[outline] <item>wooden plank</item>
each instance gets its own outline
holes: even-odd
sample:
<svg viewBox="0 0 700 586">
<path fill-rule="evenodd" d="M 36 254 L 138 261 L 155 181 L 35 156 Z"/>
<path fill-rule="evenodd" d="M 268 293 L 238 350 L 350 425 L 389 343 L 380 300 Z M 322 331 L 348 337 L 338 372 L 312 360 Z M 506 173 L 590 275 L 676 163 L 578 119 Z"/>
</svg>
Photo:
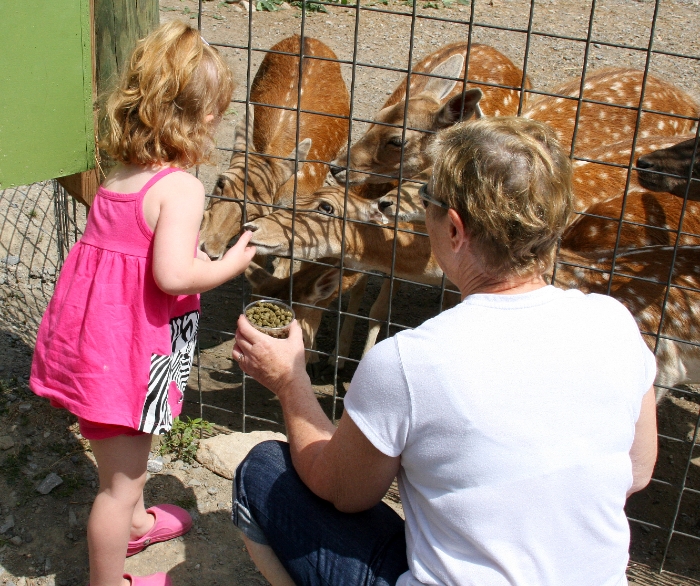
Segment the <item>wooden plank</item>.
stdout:
<svg viewBox="0 0 700 586">
<path fill-rule="evenodd" d="M 92 111 L 89 0 L 64 0 L 60 2 L 46 2 L 42 0 L 24 0 L 6 4 L 0 24 L 0 127 L 0 189 L 34 182 L 85 170 L 91 167 L 94 159 L 94 135 Z"/>
<path fill-rule="evenodd" d="M 87 171 L 59 178 L 58 181 L 70 195 L 88 208 L 91 206 L 100 183 L 99 171 L 96 167 Z M 94 6 L 94 0 L 90 0 L 89 5 L 89 21 L 91 45 L 91 64 L 92 74 L 91 79 L 92 97 L 91 106 L 93 110 L 93 118 L 96 129 L 98 123 L 97 116 L 98 112 L 95 106 L 97 99 L 97 90 L 95 66 L 96 66 L 95 49 Z"/>
</svg>

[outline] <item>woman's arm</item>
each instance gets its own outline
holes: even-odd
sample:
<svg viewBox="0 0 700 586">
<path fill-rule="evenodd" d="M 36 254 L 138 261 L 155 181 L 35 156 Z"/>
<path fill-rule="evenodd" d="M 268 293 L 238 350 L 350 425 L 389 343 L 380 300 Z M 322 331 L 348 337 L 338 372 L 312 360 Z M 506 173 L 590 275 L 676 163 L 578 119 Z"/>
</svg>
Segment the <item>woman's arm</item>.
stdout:
<svg viewBox="0 0 700 586">
<path fill-rule="evenodd" d="M 277 395 L 282 406 L 292 458 L 295 469 L 304 483 L 318 496 L 333 503 L 338 510 L 345 512 L 355 512 L 369 509 L 380 501 L 398 472 L 401 458 L 387 456 L 375 448 L 346 413 L 342 415 L 337 430 L 323 411 L 314 393 L 305 368 L 304 349 L 301 330 L 295 320 L 291 325 L 289 339 L 283 340 L 275 339 L 256 331 L 242 315 L 239 319 L 233 355 L 238 359 L 241 352 L 244 358 L 238 362 L 244 371 Z"/>
<path fill-rule="evenodd" d="M 633 483 L 627 493 L 627 497 L 636 492 L 640 491 L 648 485 L 651 479 L 657 456 L 657 435 L 655 391 L 653 385 L 643 398 L 639 417 L 635 427 L 635 436 L 630 452 L 630 456 L 632 463 Z"/>
</svg>

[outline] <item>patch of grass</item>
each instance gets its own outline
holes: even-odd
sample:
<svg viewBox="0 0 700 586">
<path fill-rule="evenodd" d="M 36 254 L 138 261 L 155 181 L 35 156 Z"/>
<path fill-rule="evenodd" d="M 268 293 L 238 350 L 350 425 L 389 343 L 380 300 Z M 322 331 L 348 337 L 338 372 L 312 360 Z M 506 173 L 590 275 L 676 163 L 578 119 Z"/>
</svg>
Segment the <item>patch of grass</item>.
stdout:
<svg viewBox="0 0 700 586">
<path fill-rule="evenodd" d="M 62 476 L 63 483 L 54 489 L 51 493 L 62 498 L 69 497 L 83 486 L 83 482 L 76 474 L 70 474 L 68 475 Z"/>
<path fill-rule="evenodd" d="M 257 11 L 266 11 L 271 12 L 278 11 L 284 0 L 258 0 L 255 6 Z"/>
<path fill-rule="evenodd" d="M 2 467 L 2 471 L 9 483 L 15 485 L 20 477 L 21 468 L 28 463 L 28 456 L 31 455 L 31 451 L 30 447 L 25 445 L 21 448 L 17 454 L 12 454 L 7 457 Z"/>
<path fill-rule="evenodd" d="M 170 431 L 164 434 L 161 439 L 160 454 L 170 453 L 177 459 L 188 463 L 193 461 L 197 450 L 197 443 L 202 431 L 207 432 L 211 432 L 212 428 L 210 423 L 200 418 L 192 419 L 188 417 L 186 421 L 176 418 Z"/>
</svg>

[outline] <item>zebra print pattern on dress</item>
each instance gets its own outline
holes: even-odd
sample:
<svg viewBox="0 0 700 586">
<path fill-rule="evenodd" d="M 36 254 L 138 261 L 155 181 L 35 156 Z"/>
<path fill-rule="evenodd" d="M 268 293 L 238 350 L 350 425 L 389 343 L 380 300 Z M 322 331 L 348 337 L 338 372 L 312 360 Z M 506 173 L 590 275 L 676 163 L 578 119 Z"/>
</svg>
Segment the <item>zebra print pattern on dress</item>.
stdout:
<svg viewBox="0 0 700 586">
<path fill-rule="evenodd" d="M 180 393 L 178 403 L 183 400 L 185 387 L 190 373 L 194 352 L 199 320 L 199 311 L 193 311 L 170 320 L 171 343 L 171 355 L 152 354 L 151 358 L 149 380 L 147 393 L 144 403 L 139 430 L 153 434 L 161 434 L 171 429 L 173 422 L 172 412 L 168 401 L 169 387 L 174 381 Z"/>
<path fill-rule="evenodd" d="M 184 393 L 190 372 L 194 353 L 199 320 L 199 311 L 192 311 L 185 315 L 170 321 L 172 346 L 171 355 L 171 376 L 177 385 L 181 395 L 178 403 L 182 401 L 184 397 Z"/>
</svg>

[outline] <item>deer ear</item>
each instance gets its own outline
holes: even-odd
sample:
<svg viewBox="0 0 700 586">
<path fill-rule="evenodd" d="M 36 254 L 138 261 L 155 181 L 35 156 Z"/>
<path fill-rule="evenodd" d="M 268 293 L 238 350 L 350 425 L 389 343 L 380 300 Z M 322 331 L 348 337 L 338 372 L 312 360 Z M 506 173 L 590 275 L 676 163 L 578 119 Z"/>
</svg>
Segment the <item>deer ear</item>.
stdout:
<svg viewBox="0 0 700 586">
<path fill-rule="evenodd" d="M 338 289 L 340 285 L 340 269 L 336 268 L 329 268 L 328 270 L 323 272 L 321 276 L 314 282 L 313 289 L 313 293 L 314 301 L 310 304 L 315 304 L 332 296 Z"/>
<path fill-rule="evenodd" d="M 235 126 L 234 143 L 234 151 L 239 151 L 254 150 L 253 141 L 254 117 L 254 110 L 252 106 L 248 104 L 247 113 L 247 124 L 245 117 Z"/>
<path fill-rule="evenodd" d="M 447 102 L 441 109 L 438 114 L 438 123 L 440 127 L 448 127 L 460 121 L 468 120 L 473 117 L 476 119 L 484 117 L 479 105 L 479 103 L 483 95 L 481 90 L 477 88 L 473 88 L 466 91 L 464 97 L 464 102 L 461 94 L 456 95 Z"/>
<path fill-rule="evenodd" d="M 312 139 L 306 138 L 299 143 L 296 149 L 292 150 L 290 154 L 284 159 L 278 159 L 274 161 L 277 167 L 282 170 L 280 181 L 280 186 L 284 183 L 293 175 L 295 163 L 294 160 L 298 153 L 298 163 L 297 172 L 301 171 L 312 145 Z"/>
<path fill-rule="evenodd" d="M 450 79 L 444 79 L 433 77 L 427 83 L 423 92 L 430 93 L 440 102 L 445 99 L 458 83 L 457 81 Z M 454 78 L 460 77 L 464 61 L 464 55 L 457 54 L 452 56 L 436 67 L 431 73 L 440 76 Z"/>
<path fill-rule="evenodd" d="M 271 279 L 276 278 L 262 267 L 253 261 L 251 261 L 245 271 L 245 276 L 252 286 L 254 291 L 259 289 Z"/>
</svg>

